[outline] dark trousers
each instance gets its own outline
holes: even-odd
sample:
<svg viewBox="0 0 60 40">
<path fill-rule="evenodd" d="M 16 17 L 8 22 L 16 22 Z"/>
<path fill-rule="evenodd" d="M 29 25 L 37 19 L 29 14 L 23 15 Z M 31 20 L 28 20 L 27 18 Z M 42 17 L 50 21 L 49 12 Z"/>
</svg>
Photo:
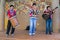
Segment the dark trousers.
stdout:
<svg viewBox="0 0 60 40">
<path fill-rule="evenodd" d="M 11 34 L 14 34 L 15 28 L 14 29 L 9 19 L 8 21 L 7 30 L 6 34 L 10 35 L 9 34 L 10 30 L 11 30 Z M 12 28 L 13 29 L 11 29 L 11 28 Z"/>
</svg>

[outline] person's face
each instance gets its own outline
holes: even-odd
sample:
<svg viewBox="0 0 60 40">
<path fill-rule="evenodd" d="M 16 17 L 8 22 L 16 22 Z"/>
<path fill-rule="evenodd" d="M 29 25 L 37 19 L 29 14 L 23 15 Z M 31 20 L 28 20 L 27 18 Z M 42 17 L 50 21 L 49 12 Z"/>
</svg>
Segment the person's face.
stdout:
<svg viewBox="0 0 60 40">
<path fill-rule="evenodd" d="M 31 9 L 35 10 L 36 8 L 35 4 L 33 7 L 32 5 L 33 8 Z"/>
<path fill-rule="evenodd" d="M 51 7 L 49 7 L 48 10 L 51 10 Z"/>
<path fill-rule="evenodd" d="M 10 7 L 11 10 L 15 9 L 13 8 L 15 7 Z"/>
</svg>

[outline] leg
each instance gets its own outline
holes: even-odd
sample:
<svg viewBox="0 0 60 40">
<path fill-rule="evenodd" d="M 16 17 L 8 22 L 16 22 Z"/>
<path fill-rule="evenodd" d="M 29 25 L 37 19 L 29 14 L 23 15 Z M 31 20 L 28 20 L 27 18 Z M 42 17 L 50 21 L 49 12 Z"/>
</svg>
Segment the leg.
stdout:
<svg viewBox="0 0 60 40">
<path fill-rule="evenodd" d="M 30 24 L 29 35 L 32 35 L 33 27 L 33 20 L 34 19 L 30 18 Z"/>
<path fill-rule="evenodd" d="M 14 35 L 15 27 L 14 29 L 12 25 L 12 31 L 11 29 L 12 38 Z"/>
<path fill-rule="evenodd" d="M 7 30 L 6 34 L 10 35 L 9 34 L 11 26 L 11 23 L 9 19 L 8 21 Z"/>
<path fill-rule="evenodd" d="M 14 34 L 15 28 L 14 29 L 12 25 L 11 35 L 12 34 Z"/>
<path fill-rule="evenodd" d="M 53 32 L 52 22 L 52 18 L 51 21 L 50 25 L 51 29 L 51 32 Z"/>
<path fill-rule="evenodd" d="M 48 34 L 49 30 L 49 20 L 46 20 L 46 34 Z"/>
<path fill-rule="evenodd" d="M 52 31 L 52 20 L 50 18 L 50 23 L 49 30 L 49 34 L 53 34 L 51 33 Z"/>
<path fill-rule="evenodd" d="M 33 34 L 35 34 L 36 28 L 36 17 L 34 20 L 33 32 Z"/>
</svg>

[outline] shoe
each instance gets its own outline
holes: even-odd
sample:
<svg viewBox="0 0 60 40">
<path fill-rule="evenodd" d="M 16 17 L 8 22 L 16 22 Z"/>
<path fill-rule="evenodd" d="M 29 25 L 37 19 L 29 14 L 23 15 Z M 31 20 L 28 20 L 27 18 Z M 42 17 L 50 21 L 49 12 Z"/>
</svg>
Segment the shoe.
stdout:
<svg viewBox="0 0 60 40">
<path fill-rule="evenodd" d="M 6 34 L 6 38 L 7 37 L 10 35 Z"/>
<path fill-rule="evenodd" d="M 31 36 L 34 34 L 30 33 L 28 34 Z"/>
<path fill-rule="evenodd" d="M 14 35 L 15 34 L 12 34 L 12 38 Z"/>
<path fill-rule="evenodd" d="M 51 35 L 52 35 L 52 33 L 48 33 Z"/>
<path fill-rule="evenodd" d="M 35 35 L 35 33 L 32 34 Z"/>
</svg>

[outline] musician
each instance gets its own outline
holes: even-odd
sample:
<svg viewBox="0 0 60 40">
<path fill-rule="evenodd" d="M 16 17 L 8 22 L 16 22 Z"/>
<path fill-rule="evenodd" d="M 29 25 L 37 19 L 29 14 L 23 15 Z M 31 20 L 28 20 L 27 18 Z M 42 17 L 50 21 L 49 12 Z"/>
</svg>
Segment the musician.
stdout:
<svg viewBox="0 0 60 40">
<path fill-rule="evenodd" d="M 6 36 L 9 36 L 10 29 L 11 31 L 11 35 L 14 36 L 14 33 L 15 29 L 11 23 L 11 20 L 10 22 L 11 17 L 15 16 L 16 15 L 16 11 L 14 9 L 14 5 L 10 5 L 10 8 L 7 13 L 8 17 L 8 23 L 7 27 Z M 11 28 L 12 28 L 12 29 L 11 30 Z"/>
<path fill-rule="evenodd" d="M 31 8 L 30 9 L 29 16 L 30 14 L 30 24 L 29 35 L 35 35 L 36 28 L 36 24 L 37 18 L 36 17 L 38 13 L 37 6 L 36 8 L 36 3 L 33 3 Z"/>
<path fill-rule="evenodd" d="M 44 15 L 45 14 L 49 15 L 49 17 L 46 21 L 46 34 L 49 34 L 47 33 L 52 34 L 52 16 L 53 12 L 50 6 L 47 6 L 46 10 L 44 11 Z"/>
</svg>

